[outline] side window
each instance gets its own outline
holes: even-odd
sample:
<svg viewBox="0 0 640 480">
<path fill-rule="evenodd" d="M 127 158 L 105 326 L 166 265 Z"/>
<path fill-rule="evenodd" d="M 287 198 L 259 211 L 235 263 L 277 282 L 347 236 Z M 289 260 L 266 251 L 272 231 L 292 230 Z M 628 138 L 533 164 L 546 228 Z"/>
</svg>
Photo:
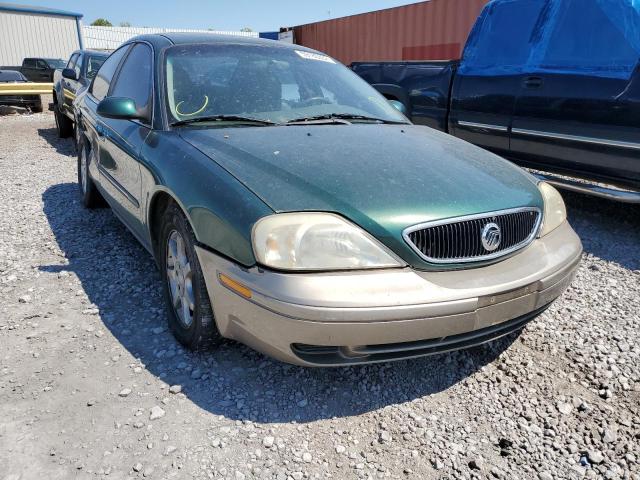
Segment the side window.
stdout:
<svg viewBox="0 0 640 480">
<path fill-rule="evenodd" d="M 150 100 L 152 79 L 151 75 L 152 67 L 152 54 L 151 50 L 147 45 L 139 43 L 134 46 L 127 57 L 109 94 L 110 96 L 125 97 L 133 99 L 137 108 L 142 108 L 146 107 Z"/>
<path fill-rule="evenodd" d="M 541 61 L 542 68 L 580 73 L 590 73 L 605 76 L 629 78 L 640 58 L 640 41 L 638 41 L 638 32 L 633 26 L 633 12 L 623 11 L 624 3 L 616 4 L 615 2 L 603 9 L 600 2 L 579 0 L 568 0 L 563 3 L 553 29 L 550 33 L 550 38 Z M 640 12 L 636 12 L 634 21 L 638 22 Z"/>
<path fill-rule="evenodd" d="M 25 59 L 23 63 L 24 67 L 31 68 L 35 68 L 36 64 L 35 59 Z"/>
<path fill-rule="evenodd" d="M 87 60 L 86 73 L 86 77 L 89 79 L 93 79 L 96 75 L 97 72 L 105 61 L 105 57 L 90 56 Z"/>
<path fill-rule="evenodd" d="M 81 56 L 80 54 L 77 58 L 73 68 L 75 70 L 77 78 L 80 78 L 81 73 L 81 69 L 83 58 L 82 54 Z"/>
<path fill-rule="evenodd" d="M 37 68 L 42 69 L 47 69 L 48 67 L 48 65 L 42 60 L 38 60 L 37 63 Z"/>
<path fill-rule="evenodd" d="M 483 11 L 469 38 L 463 57 L 463 65 L 465 70 L 475 73 L 488 68 L 520 67 L 527 63 L 530 53 L 535 33 L 539 27 L 538 20 L 545 3 L 538 0 L 513 0 L 489 4 Z M 484 74 L 496 74 L 488 72 Z"/>
<path fill-rule="evenodd" d="M 131 46 L 127 45 L 122 47 L 109 56 L 98 71 L 96 76 L 91 86 L 91 93 L 99 102 L 107 95 L 111 81 L 120 62 Z"/>
</svg>

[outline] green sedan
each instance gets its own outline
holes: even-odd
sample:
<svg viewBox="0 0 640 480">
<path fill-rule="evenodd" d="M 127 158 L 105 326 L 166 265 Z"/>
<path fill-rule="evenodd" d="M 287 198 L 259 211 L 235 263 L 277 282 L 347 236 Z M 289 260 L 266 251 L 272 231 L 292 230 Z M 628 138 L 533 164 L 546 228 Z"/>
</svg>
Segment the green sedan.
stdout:
<svg viewBox="0 0 640 480">
<path fill-rule="evenodd" d="M 78 180 L 84 205 L 90 208 L 105 202 L 156 259 L 163 279 L 171 330 L 180 342 L 193 350 L 231 338 L 283 361 L 310 366 L 334 366 L 409 358 L 477 345 L 516 331 L 548 307 L 570 284 L 580 260 L 582 244 L 567 221 L 563 200 L 555 189 L 495 155 L 427 127 L 415 125 L 364 81 L 329 56 L 300 46 L 259 39 L 184 34 L 138 36 L 122 46 L 105 61 L 90 86 L 73 102 L 78 124 Z"/>
</svg>

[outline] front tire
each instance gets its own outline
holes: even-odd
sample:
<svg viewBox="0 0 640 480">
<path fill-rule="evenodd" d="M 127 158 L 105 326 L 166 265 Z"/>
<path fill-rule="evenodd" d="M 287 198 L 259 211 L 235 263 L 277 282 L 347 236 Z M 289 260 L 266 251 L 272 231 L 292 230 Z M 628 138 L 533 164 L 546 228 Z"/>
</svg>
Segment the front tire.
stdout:
<svg viewBox="0 0 640 480">
<path fill-rule="evenodd" d="M 66 138 L 70 137 L 73 133 L 73 122 L 64 114 L 60 110 L 59 104 L 56 104 L 54 108 L 54 114 L 57 133 L 59 138 Z"/>
<path fill-rule="evenodd" d="M 172 203 L 165 212 L 159 238 L 158 247 L 159 263 L 164 282 L 164 293 L 169 312 L 169 327 L 176 339 L 183 345 L 192 350 L 199 350 L 218 344 L 222 339 L 216 325 L 203 274 L 194 248 L 196 241 L 192 230 L 184 214 L 176 204 Z"/>
<path fill-rule="evenodd" d="M 78 182 L 83 205 L 88 209 L 92 209 L 102 205 L 103 200 L 97 188 L 90 175 L 89 168 L 92 156 L 92 152 L 89 148 L 86 141 L 82 141 L 80 147 L 78 154 L 78 164 L 77 168 L 78 174 Z"/>
</svg>

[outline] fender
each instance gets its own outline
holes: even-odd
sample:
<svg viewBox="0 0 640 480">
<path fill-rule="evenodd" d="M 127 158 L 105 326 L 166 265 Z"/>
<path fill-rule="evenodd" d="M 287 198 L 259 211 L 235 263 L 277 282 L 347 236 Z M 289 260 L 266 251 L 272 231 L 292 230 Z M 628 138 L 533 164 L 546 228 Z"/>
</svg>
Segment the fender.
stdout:
<svg viewBox="0 0 640 480">
<path fill-rule="evenodd" d="M 155 251 L 159 224 L 159 208 L 164 206 L 157 201 L 170 199 L 178 205 L 185 215 L 200 245 L 241 265 L 249 267 L 255 264 L 251 239 L 251 227 L 260 217 L 275 213 L 251 191 L 217 163 L 198 150 L 182 141 L 178 135 L 167 133 L 160 134 L 152 132 L 148 137 L 141 156 L 141 220 L 146 228 L 148 243 Z M 164 151 L 164 156 L 145 159 L 147 151 Z"/>
</svg>

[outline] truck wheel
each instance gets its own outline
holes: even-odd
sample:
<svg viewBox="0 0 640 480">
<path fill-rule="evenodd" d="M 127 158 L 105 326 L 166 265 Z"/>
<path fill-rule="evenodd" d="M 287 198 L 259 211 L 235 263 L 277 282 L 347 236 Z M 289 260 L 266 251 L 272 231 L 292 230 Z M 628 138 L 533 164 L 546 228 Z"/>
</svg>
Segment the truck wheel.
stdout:
<svg viewBox="0 0 640 480">
<path fill-rule="evenodd" d="M 38 97 L 38 101 L 31 107 L 31 111 L 35 113 L 42 113 L 43 111 L 43 109 L 41 97 Z"/>
<path fill-rule="evenodd" d="M 218 344 L 222 339 L 216 325 L 210 300 L 207 292 L 204 277 L 194 247 L 196 240 L 187 219 L 178 206 L 173 202 L 165 211 L 158 244 L 159 265 L 164 282 L 164 295 L 169 309 L 169 327 L 176 339 L 186 347 L 192 350 L 198 350 Z"/>
<path fill-rule="evenodd" d="M 54 108 L 54 114 L 57 132 L 59 138 L 66 138 L 70 137 L 73 133 L 73 122 L 65 115 L 60 111 L 59 107 L 60 106 L 56 104 Z"/>
<path fill-rule="evenodd" d="M 102 205 L 104 202 L 101 195 L 98 191 L 92 179 L 89 171 L 89 167 L 91 160 L 91 151 L 85 141 L 81 143 L 78 155 L 78 182 L 83 205 L 88 209 L 92 209 Z"/>
</svg>

